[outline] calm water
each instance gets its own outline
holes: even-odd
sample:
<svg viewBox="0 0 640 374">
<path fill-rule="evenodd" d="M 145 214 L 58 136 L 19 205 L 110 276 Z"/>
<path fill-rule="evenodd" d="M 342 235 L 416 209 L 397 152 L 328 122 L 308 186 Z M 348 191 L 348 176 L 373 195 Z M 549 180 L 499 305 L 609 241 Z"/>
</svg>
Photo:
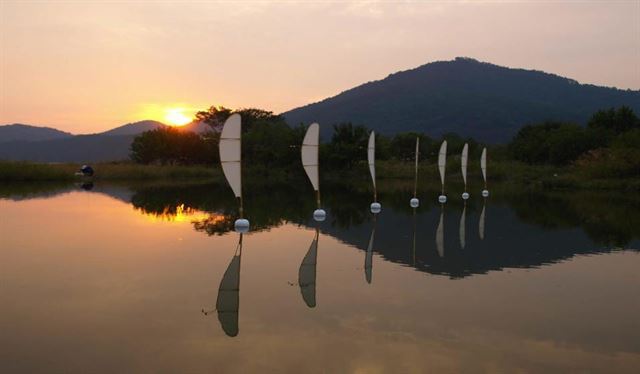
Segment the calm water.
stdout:
<svg viewBox="0 0 640 374">
<path fill-rule="evenodd" d="M 636 372 L 640 371 L 640 205 L 637 199 L 626 199 L 622 194 L 576 193 L 519 194 L 495 188 L 487 200 L 474 195 L 465 207 L 453 192 L 444 208 L 434 203 L 437 193 L 423 193 L 421 207 L 414 211 L 407 206 L 411 188 L 389 184 L 379 194 L 384 210 L 374 220 L 368 209 L 371 197 L 366 188 L 330 187 L 323 194 L 329 219 L 317 227 L 310 218 L 314 202 L 310 191 L 276 186 L 261 188 L 262 193 L 247 196 L 245 207 L 253 231 L 241 237 L 230 229 L 238 211 L 226 185 L 139 186 L 97 184 L 87 191 L 77 186 L 20 185 L 0 188 L 0 293 L 2 297 L 0 372 L 330 372 Z"/>
</svg>

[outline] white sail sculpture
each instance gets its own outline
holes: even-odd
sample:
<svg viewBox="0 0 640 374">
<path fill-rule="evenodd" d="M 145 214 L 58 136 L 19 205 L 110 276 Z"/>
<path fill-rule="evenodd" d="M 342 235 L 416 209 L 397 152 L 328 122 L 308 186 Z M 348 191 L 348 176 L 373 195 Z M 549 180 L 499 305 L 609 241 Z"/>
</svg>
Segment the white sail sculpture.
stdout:
<svg viewBox="0 0 640 374">
<path fill-rule="evenodd" d="M 367 151 L 369 169 L 371 174 L 374 191 L 374 201 L 370 207 L 372 213 L 376 214 L 381 211 L 381 204 L 377 202 L 377 189 L 376 184 L 375 161 L 375 133 L 376 132 L 372 131 L 369 138 Z"/>
<path fill-rule="evenodd" d="M 462 197 L 465 201 L 469 198 L 469 194 L 467 191 L 467 177 L 468 155 L 468 145 L 469 144 L 465 143 L 461 154 L 461 168 L 464 185 L 464 192 L 462 193 Z"/>
<path fill-rule="evenodd" d="M 247 232 L 249 229 L 249 221 L 243 217 L 242 181 L 241 174 L 241 118 L 240 114 L 236 113 L 230 116 L 224 123 L 220 138 L 219 147 L 220 160 L 223 172 L 236 197 L 239 201 L 240 207 L 239 211 L 240 217 L 235 222 L 235 229 L 239 232 Z"/>
<path fill-rule="evenodd" d="M 480 160 L 481 165 L 481 169 L 484 181 L 484 190 L 482 191 L 482 195 L 483 197 L 487 197 L 489 196 L 489 192 L 487 188 L 487 158 L 487 151 L 484 147 L 481 156 L 481 162 Z"/>
<path fill-rule="evenodd" d="M 446 168 L 447 141 L 444 140 L 440 148 L 439 152 L 438 161 L 438 165 L 441 181 L 442 189 L 441 194 L 438 199 L 439 203 L 446 203 L 447 199 L 446 195 L 444 193 L 445 174 Z"/>
<path fill-rule="evenodd" d="M 419 200 L 417 197 L 418 174 L 419 158 L 419 137 L 416 137 L 415 159 L 415 171 L 414 188 L 414 192 L 413 197 L 410 201 L 410 206 L 413 208 L 417 208 L 419 205 Z"/>
<path fill-rule="evenodd" d="M 314 219 L 317 221 L 324 221 L 326 217 L 326 212 L 321 207 L 319 180 L 319 123 L 313 123 L 308 128 L 304 137 L 301 148 L 301 158 L 304 169 L 316 193 L 317 207 L 313 214 Z"/>
</svg>

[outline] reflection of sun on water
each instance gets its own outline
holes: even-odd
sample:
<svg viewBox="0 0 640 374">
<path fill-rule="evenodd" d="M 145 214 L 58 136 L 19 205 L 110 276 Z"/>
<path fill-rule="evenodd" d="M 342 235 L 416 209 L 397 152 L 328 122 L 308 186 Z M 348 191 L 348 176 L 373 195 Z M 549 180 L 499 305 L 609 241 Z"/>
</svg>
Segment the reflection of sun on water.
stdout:
<svg viewBox="0 0 640 374">
<path fill-rule="evenodd" d="M 152 222 L 194 222 L 211 218 L 211 214 L 185 206 L 183 203 L 175 207 L 166 206 L 161 213 L 154 212 L 142 211 L 145 216 Z"/>
</svg>

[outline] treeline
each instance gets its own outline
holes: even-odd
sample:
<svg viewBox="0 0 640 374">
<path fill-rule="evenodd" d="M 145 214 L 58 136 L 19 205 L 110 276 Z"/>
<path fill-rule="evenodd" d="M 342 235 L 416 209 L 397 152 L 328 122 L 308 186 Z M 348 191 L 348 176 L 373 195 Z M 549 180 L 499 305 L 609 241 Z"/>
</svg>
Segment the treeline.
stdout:
<svg viewBox="0 0 640 374">
<path fill-rule="evenodd" d="M 597 111 L 591 118 L 585 128 L 576 124 L 550 121 L 523 127 L 508 145 L 495 147 L 491 150 L 494 159 L 501 158 L 512 159 L 531 164 L 548 164 L 560 166 L 570 164 L 594 166 L 591 171 L 614 176 L 625 176 L 633 173 L 640 174 L 640 121 L 629 107 Z M 197 134 L 183 131 L 178 128 L 163 128 L 143 133 L 136 137 L 131 147 L 131 158 L 137 162 L 147 164 L 210 164 L 219 162 L 218 146 L 219 134 L 224 122 L 233 111 L 223 107 L 212 107 L 205 111 L 197 113 L 196 120 L 204 122 L 213 130 L 204 134 Z M 261 109 L 243 109 L 236 111 L 242 115 L 243 128 L 242 157 L 246 165 L 275 169 L 285 168 L 300 162 L 300 146 L 306 130 L 304 125 L 290 127 L 282 116 Z M 378 134 L 376 138 L 376 159 L 381 160 L 392 160 L 407 161 L 415 159 L 415 137 L 420 138 L 420 159 L 435 162 L 441 141 L 447 139 L 449 154 L 459 154 L 464 144 L 469 143 L 469 157 L 478 158 L 483 145 L 470 138 L 463 138 L 455 134 L 446 134 L 437 140 L 421 133 L 408 132 L 389 136 Z M 320 147 L 320 156 L 323 161 L 322 165 L 334 169 L 347 169 L 366 160 L 366 148 L 370 130 L 363 126 L 346 123 L 334 124 L 330 141 L 322 143 Z"/>
</svg>

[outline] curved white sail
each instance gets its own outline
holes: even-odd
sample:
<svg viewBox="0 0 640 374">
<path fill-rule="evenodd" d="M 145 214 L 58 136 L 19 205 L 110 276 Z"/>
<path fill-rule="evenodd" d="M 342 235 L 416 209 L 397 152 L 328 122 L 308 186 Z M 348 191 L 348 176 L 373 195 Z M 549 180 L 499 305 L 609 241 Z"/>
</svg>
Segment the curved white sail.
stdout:
<svg viewBox="0 0 640 374">
<path fill-rule="evenodd" d="M 439 151 L 438 162 L 439 171 L 442 185 L 444 186 L 445 174 L 446 164 L 447 142 L 448 141 L 444 140 L 441 146 Z"/>
<path fill-rule="evenodd" d="M 375 133 L 376 132 L 372 131 L 369 138 L 368 145 L 368 160 L 369 168 L 372 179 L 374 190 L 376 189 L 375 165 Z"/>
<path fill-rule="evenodd" d="M 419 158 L 419 137 L 416 137 L 415 159 L 415 172 L 414 191 L 414 198 L 416 197 L 417 193 L 418 174 Z"/>
<path fill-rule="evenodd" d="M 465 190 L 466 190 L 467 180 L 467 174 L 468 154 L 468 145 L 469 144 L 465 143 L 462 151 L 461 158 L 461 166 L 463 181 L 465 186 Z"/>
<path fill-rule="evenodd" d="M 300 288 L 303 299 L 308 307 L 312 308 L 316 306 L 316 282 L 317 260 L 317 254 L 319 230 L 316 228 L 316 233 L 311 245 L 300 266 L 299 271 L 298 283 Z"/>
<path fill-rule="evenodd" d="M 484 147 L 481 156 L 481 167 L 483 178 L 486 185 L 487 180 L 486 171 L 486 161 L 487 163 L 486 157 L 487 153 L 485 148 Z"/>
<path fill-rule="evenodd" d="M 444 215 L 442 209 L 441 212 L 439 223 L 436 232 L 436 246 L 439 256 L 442 257 L 444 256 L 444 220 L 443 222 Z"/>
<path fill-rule="evenodd" d="M 463 208 L 462 214 L 461 216 L 459 229 L 460 245 L 462 249 L 464 249 L 466 244 L 466 203 Z"/>
<path fill-rule="evenodd" d="M 319 144 L 319 123 L 313 123 L 308 128 L 304 137 L 301 149 L 301 157 L 303 166 L 308 177 L 315 191 L 319 190 L 318 154 Z"/>
<path fill-rule="evenodd" d="M 219 146 L 220 160 L 224 174 L 236 197 L 241 197 L 242 193 L 241 186 L 241 118 L 239 114 L 235 113 L 230 116 L 225 122 L 223 128 L 220 138 Z"/>
</svg>

